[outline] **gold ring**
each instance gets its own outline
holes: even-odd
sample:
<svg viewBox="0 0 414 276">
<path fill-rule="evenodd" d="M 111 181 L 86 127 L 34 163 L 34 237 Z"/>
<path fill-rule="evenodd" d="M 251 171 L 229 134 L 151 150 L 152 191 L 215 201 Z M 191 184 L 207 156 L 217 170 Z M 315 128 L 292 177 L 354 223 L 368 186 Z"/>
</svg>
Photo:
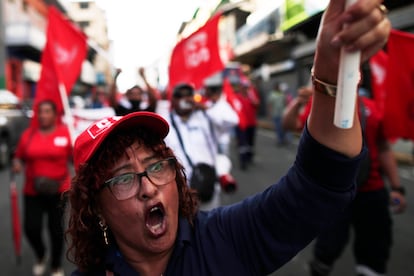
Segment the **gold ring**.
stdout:
<svg viewBox="0 0 414 276">
<path fill-rule="evenodd" d="M 379 5 L 378 6 L 378 7 L 380 11 L 383 15 L 386 15 L 388 12 L 388 10 L 385 5 L 381 4 Z"/>
</svg>

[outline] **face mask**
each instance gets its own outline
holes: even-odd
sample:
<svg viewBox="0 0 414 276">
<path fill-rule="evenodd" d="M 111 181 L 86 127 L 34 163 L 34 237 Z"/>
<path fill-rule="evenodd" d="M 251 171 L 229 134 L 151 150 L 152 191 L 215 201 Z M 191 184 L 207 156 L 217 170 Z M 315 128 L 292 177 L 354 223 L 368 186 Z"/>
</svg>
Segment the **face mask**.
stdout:
<svg viewBox="0 0 414 276">
<path fill-rule="evenodd" d="M 129 101 L 133 107 L 133 108 L 137 108 L 141 106 L 140 105 L 141 101 L 139 100 L 129 100 Z"/>
<path fill-rule="evenodd" d="M 188 101 L 184 99 L 181 99 L 178 104 L 179 109 L 186 110 L 192 109 L 193 107 L 193 103 Z"/>
</svg>

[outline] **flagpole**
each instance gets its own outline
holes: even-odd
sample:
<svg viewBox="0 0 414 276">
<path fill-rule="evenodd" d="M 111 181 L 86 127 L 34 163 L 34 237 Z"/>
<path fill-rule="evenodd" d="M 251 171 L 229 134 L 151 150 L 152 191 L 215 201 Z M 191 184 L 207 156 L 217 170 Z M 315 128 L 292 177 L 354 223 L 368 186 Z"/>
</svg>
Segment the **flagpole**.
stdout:
<svg viewBox="0 0 414 276">
<path fill-rule="evenodd" d="M 65 86 L 62 82 L 59 82 L 59 91 L 63 107 L 65 119 L 65 121 L 68 127 L 72 145 L 74 145 L 75 137 L 74 121 L 72 113 L 70 107 L 69 103 Z"/>
</svg>

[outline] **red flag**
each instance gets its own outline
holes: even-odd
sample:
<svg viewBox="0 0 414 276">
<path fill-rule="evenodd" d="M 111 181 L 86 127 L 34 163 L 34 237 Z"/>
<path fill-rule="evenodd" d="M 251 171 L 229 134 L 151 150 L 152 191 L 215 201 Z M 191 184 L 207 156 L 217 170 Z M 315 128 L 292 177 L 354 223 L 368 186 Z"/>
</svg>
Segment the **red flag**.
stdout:
<svg viewBox="0 0 414 276">
<path fill-rule="evenodd" d="M 202 27 L 188 37 L 180 41 L 173 49 L 169 66 L 169 92 L 177 84 L 183 82 L 190 83 L 194 85 L 196 89 L 199 89 L 202 85 L 205 78 L 223 69 L 224 65 L 220 57 L 218 33 L 218 25 L 221 14 L 220 12 L 214 16 Z"/>
<path fill-rule="evenodd" d="M 373 98 L 375 101 L 381 116 L 383 116 L 384 112 L 385 105 L 386 87 L 385 83 L 388 63 L 388 54 L 381 50 L 378 53 L 371 57 L 370 62 L 369 60 L 371 71 L 371 83 Z"/>
<path fill-rule="evenodd" d="M 414 36 L 413 34 L 392 30 L 387 44 L 388 56 L 388 64 L 386 82 L 386 94 L 384 114 L 384 125 L 385 135 L 391 139 L 395 138 L 414 139 L 414 57 L 412 53 L 414 46 Z"/>
<path fill-rule="evenodd" d="M 42 67 L 40 78 L 38 82 L 34 103 L 34 108 L 41 101 L 46 99 L 54 101 L 56 103 L 59 115 L 63 113 L 63 107 L 59 91 L 59 84 L 63 84 L 67 93 L 70 93 L 73 85 L 79 76 L 81 69 L 82 63 L 85 59 L 87 51 L 87 47 L 86 36 L 57 10 L 54 6 L 50 6 L 48 12 L 47 41 L 44 49 L 42 53 L 41 63 Z M 35 117 L 32 122 L 36 123 Z"/>
</svg>

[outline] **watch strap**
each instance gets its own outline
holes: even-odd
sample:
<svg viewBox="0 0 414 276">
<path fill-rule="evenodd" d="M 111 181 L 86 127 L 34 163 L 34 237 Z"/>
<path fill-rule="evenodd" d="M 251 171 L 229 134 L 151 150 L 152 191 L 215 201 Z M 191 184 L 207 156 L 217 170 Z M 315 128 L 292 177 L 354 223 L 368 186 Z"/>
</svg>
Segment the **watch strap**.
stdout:
<svg viewBox="0 0 414 276">
<path fill-rule="evenodd" d="M 312 74 L 312 83 L 315 91 L 327 95 L 331 97 L 336 97 L 337 90 L 337 86 L 335 85 L 324 82 L 318 79 Z"/>
</svg>

